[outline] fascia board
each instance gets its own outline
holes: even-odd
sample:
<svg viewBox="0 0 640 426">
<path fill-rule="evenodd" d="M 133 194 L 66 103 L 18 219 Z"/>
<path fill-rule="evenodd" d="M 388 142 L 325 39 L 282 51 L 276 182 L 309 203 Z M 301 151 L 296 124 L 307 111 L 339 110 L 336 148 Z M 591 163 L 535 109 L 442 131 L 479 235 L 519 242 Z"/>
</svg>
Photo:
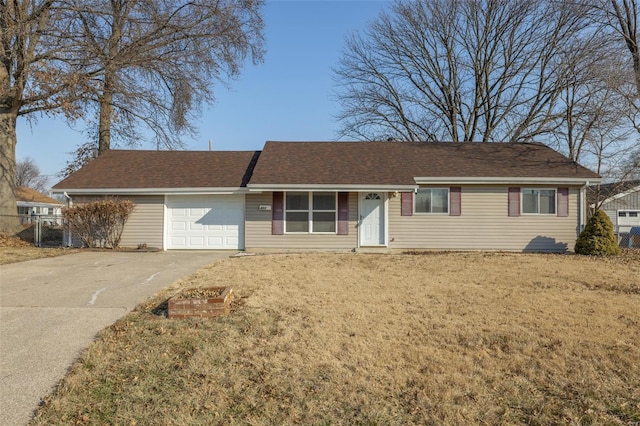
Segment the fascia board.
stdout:
<svg viewBox="0 0 640 426">
<path fill-rule="evenodd" d="M 373 184 L 361 185 L 337 184 L 248 184 L 247 187 L 250 192 L 277 191 L 285 191 L 289 190 L 302 191 L 317 191 L 321 190 L 326 191 L 349 192 L 387 191 L 412 191 L 418 187 L 415 185 L 377 185 Z"/>
<path fill-rule="evenodd" d="M 61 203 L 59 204 L 40 202 L 16 201 L 17 205 L 17 206 L 24 207 L 62 207 L 65 205 Z"/>
<path fill-rule="evenodd" d="M 600 178 L 589 179 L 585 178 L 539 177 L 414 177 L 417 184 L 462 184 L 469 185 L 492 184 L 523 184 L 566 185 L 582 185 L 602 182 Z"/>
<path fill-rule="evenodd" d="M 88 194 L 105 195 L 199 195 L 244 194 L 248 192 L 246 188 L 239 188 L 219 187 L 217 188 L 84 188 L 80 189 L 74 188 L 58 188 L 52 189 L 52 193 L 61 194 L 65 192 L 76 195 Z"/>
</svg>

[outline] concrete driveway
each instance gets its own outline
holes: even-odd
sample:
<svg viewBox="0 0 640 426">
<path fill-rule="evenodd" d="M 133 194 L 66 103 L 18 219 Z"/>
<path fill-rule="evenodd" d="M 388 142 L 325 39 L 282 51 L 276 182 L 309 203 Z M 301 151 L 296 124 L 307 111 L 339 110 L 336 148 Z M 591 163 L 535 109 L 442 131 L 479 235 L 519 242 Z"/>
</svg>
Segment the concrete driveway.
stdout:
<svg viewBox="0 0 640 426">
<path fill-rule="evenodd" d="M 43 397 L 49 394 L 84 348 L 88 346 L 98 332 L 113 323 L 156 292 L 211 262 L 230 256 L 232 252 L 189 251 L 184 252 L 131 253 L 87 252 L 0 266 L 0 410 L 3 425 L 23 425 L 27 423 Z"/>
</svg>

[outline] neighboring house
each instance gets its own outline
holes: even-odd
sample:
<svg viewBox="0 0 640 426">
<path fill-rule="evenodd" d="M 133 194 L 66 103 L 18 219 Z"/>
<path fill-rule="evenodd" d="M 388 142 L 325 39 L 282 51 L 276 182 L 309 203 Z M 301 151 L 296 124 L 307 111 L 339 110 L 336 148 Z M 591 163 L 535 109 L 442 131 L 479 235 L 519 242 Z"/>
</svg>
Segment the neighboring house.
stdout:
<svg viewBox="0 0 640 426">
<path fill-rule="evenodd" d="M 626 181 L 597 185 L 593 185 L 589 187 L 588 194 L 589 205 L 592 210 L 597 207 L 605 212 L 611 220 L 617 235 L 620 237 L 621 245 L 626 246 L 630 240 L 628 235 L 632 227 L 640 227 L 640 180 L 630 180 Z"/>
<path fill-rule="evenodd" d="M 561 252 L 571 250 L 586 218 L 586 187 L 601 180 L 599 176 L 542 144 L 361 142 L 266 142 L 263 151 L 239 152 L 131 151 L 111 150 L 53 187 L 55 192 L 65 192 L 77 203 L 105 196 L 117 196 L 132 199 L 137 206 L 125 228 L 121 245 L 133 247 L 143 243 L 165 249 L 310 250 L 395 249 L 547 251 Z"/>
<path fill-rule="evenodd" d="M 45 195 L 28 187 L 17 187 L 16 192 L 17 212 L 20 216 L 23 223 L 31 222 L 34 216 L 43 217 L 47 221 L 51 223 L 60 223 L 61 208 L 65 205 L 59 201 Z"/>
</svg>

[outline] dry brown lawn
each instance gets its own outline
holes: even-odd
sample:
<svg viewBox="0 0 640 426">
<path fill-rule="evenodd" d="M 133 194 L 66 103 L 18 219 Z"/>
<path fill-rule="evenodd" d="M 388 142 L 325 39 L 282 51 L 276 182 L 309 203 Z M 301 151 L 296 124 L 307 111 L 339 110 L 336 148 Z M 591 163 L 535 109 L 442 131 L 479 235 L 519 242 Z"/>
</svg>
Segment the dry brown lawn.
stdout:
<svg viewBox="0 0 640 426">
<path fill-rule="evenodd" d="M 21 240 L 15 237 L 9 236 L 5 234 L 0 234 L 0 265 L 37 259 L 41 258 L 58 256 L 75 252 L 75 249 L 61 248 L 49 248 L 37 247 L 32 244 Z"/>
<path fill-rule="evenodd" d="M 629 253 L 617 260 L 566 255 L 533 255 L 490 253 L 446 253 L 421 255 L 295 254 L 234 258 L 217 262 L 176 284 L 101 334 L 39 411 L 32 424 L 170 424 L 271 425 L 294 424 L 338 425 L 471 424 L 588 424 L 637 425 L 640 420 L 640 256 Z M 183 287 L 204 287 L 231 285 L 238 300 L 231 315 L 212 320 L 169 320 L 159 314 L 163 301 Z"/>
</svg>

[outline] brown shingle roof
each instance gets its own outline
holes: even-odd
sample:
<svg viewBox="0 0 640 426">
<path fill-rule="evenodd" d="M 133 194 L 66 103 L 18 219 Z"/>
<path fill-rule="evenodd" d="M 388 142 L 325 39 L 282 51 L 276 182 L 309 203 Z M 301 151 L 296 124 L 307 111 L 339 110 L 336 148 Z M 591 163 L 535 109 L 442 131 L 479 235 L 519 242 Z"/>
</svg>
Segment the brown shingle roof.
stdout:
<svg viewBox="0 0 640 426">
<path fill-rule="evenodd" d="M 255 163 L 259 155 L 259 151 L 154 151 L 132 150 L 110 150 L 52 187 L 57 190 L 78 189 L 172 188 L 236 188 L 245 186 Z"/>
<path fill-rule="evenodd" d="M 259 185 L 296 184 L 415 185 L 414 177 L 455 178 L 489 177 L 502 178 L 506 177 L 527 178 L 572 178 L 595 179 L 599 176 L 544 145 L 536 143 L 456 143 L 448 142 L 428 143 L 382 142 L 266 142 L 250 183 Z"/>
<path fill-rule="evenodd" d="M 597 179 L 599 176 L 542 144 L 532 143 L 449 143 L 367 142 L 267 142 L 263 151 L 143 151 L 123 150 L 111 150 L 54 186 L 58 190 L 78 189 L 235 188 L 246 186 L 249 181 L 253 185 L 415 185 L 414 177 L 452 178 L 559 178 Z"/>
<path fill-rule="evenodd" d="M 60 201 L 56 200 L 45 195 L 33 189 L 26 187 L 17 187 L 15 192 L 16 200 L 21 202 L 40 203 L 45 204 L 64 205 Z"/>
</svg>

